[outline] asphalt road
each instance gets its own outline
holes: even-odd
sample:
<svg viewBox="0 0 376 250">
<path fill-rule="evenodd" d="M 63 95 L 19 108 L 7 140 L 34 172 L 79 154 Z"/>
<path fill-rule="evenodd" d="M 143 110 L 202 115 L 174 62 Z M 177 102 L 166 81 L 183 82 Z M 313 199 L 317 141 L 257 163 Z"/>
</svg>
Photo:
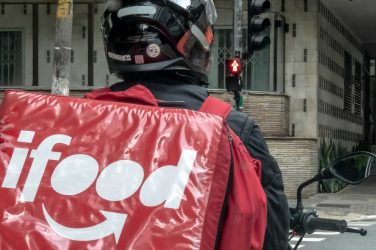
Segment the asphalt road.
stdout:
<svg viewBox="0 0 376 250">
<path fill-rule="evenodd" d="M 311 235 L 307 235 L 304 239 L 298 249 L 307 250 L 367 250 L 371 250 L 376 249 L 376 221 L 368 221 L 366 222 L 349 222 L 347 227 L 358 228 L 363 228 L 368 231 L 366 236 L 361 236 L 358 234 L 351 233 L 347 233 L 341 234 L 333 232 L 321 231 Z M 296 243 L 298 239 L 293 239 L 291 242 L 292 246 Z"/>
</svg>

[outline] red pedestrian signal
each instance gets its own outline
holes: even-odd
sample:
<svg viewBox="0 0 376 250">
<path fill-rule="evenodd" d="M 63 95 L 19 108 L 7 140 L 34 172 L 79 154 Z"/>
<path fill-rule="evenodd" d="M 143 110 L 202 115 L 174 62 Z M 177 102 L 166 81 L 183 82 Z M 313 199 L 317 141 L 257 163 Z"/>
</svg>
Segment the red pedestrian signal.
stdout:
<svg viewBox="0 0 376 250">
<path fill-rule="evenodd" d="M 226 61 L 226 66 L 229 73 L 233 75 L 239 75 L 242 71 L 242 65 L 240 59 L 229 59 L 227 60 Z"/>
<path fill-rule="evenodd" d="M 232 73 L 238 73 L 238 72 L 240 68 L 239 69 L 240 66 L 236 60 L 235 59 L 231 65 L 231 69 Z"/>
</svg>

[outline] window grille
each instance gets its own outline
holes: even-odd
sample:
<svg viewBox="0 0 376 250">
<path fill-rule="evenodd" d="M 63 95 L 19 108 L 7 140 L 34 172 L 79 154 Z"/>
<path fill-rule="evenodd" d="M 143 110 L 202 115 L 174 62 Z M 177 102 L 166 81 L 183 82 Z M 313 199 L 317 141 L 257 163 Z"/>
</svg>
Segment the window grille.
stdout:
<svg viewBox="0 0 376 250">
<path fill-rule="evenodd" d="M 22 74 L 23 76 L 22 67 L 22 31 L 0 31 L 0 86 L 18 86 L 22 85 Z"/>
<path fill-rule="evenodd" d="M 351 112 L 352 110 L 352 57 L 349 53 L 345 52 L 344 63 L 344 109 Z"/>
<path fill-rule="evenodd" d="M 356 62 L 355 65 L 354 88 L 354 113 L 357 115 L 361 116 L 361 76 L 361 64 L 358 62 Z"/>
<path fill-rule="evenodd" d="M 212 52 L 213 56 L 215 59 L 213 62 L 212 67 L 210 87 L 212 88 L 225 89 L 226 68 L 225 64 L 225 60 L 232 57 L 233 35 L 233 31 L 229 29 L 216 29 L 215 32 L 215 36 L 217 40 Z"/>
<path fill-rule="evenodd" d="M 253 53 L 251 58 L 247 60 L 246 67 L 247 68 L 246 72 L 244 85 L 247 90 L 260 91 L 270 91 L 269 83 L 270 57 L 269 46 L 259 51 L 256 51 Z"/>
</svg>

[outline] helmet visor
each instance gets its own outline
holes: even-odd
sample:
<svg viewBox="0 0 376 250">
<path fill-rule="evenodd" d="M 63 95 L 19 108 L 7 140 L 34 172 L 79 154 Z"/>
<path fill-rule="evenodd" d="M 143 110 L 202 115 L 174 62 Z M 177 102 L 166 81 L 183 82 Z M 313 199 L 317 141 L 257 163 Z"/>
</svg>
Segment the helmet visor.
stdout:
<svg viewBox="0 0 376 250">
<path fill-rule="evenodd" d="M 170 0 L 167 2 L 171 2 L 175 4 L 189 12 L 190 10 L 195 9 L 200 5 L 204 2 L 207 17 L 209 22 L 212 24 L 216 21 L 217 15 L 215 6 L 213 0 Z"/>
</svg>

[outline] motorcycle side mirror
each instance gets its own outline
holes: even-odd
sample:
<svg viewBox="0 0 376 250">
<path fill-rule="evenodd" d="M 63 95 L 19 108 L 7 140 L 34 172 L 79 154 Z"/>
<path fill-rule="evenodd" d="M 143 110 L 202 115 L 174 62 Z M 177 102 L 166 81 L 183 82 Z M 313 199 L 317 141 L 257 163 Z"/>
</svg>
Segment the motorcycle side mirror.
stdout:
<svg viewBox="0 0 376 250">
<path fill-rule="evenodd" d="M 366 180 L 369 176 L 376 174 L 376 155 L 368 152 L 359 151 L 349 155 L 340 158 L 333 162 L 333 163 L 311 179 L 303 183 L 298 187 L 297 192 L 297 206 L 296 211 L 303 211 L 302 196 L 301 196 L 303 188 L 317 181 L 325 179 L 329 179 L 335 177 L 345 182 L 350 184 L 355 185 L 359 184 Z"/>
<path fill-rule="evenodd" d="M 332 163 L 328 169 L 333 175 L 335 177 L 345 182 L 350 184 L 355 185 L 359 184 L 366 180 L 370 175 L 375 174 L 376 170 L 376 155 L 372 154 L 368 152 L 358 152 L 351 154 L 341 158 Z"/>
</svg>

